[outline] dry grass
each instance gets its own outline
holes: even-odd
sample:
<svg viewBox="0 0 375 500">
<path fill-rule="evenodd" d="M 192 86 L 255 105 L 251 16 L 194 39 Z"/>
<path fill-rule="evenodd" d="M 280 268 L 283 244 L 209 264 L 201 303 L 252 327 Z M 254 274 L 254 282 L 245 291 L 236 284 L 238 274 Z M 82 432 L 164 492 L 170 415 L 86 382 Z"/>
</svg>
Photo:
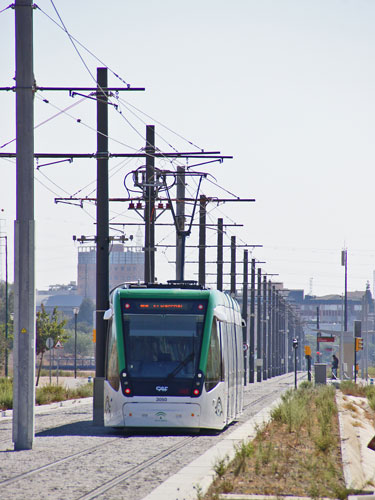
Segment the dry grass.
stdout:
<svg viewBox="0 0 375 500">
<path fill-rule="evenodd" d="M 229 464 L 225 471 L 221 470 L 216 480 L 205 497 L 206 500 L 217 500 L 220 493 L 225 492 L 247 494 L 309 496 L 313 498 L 327 497 L 331 498 L 346 499 L 349 492 L 346 488 L 343 475 L 337 411 L 334 398 L 336 390 L 326 386 L 315 388 L 307 384 L 297 391 L 289 391 L 284 395 L 282 404 L 273 411 L 271 422 L 260 431 L 252 443 L 245 443 L 236 450 L 236 456 L 233 462 Z"/>
</svg>

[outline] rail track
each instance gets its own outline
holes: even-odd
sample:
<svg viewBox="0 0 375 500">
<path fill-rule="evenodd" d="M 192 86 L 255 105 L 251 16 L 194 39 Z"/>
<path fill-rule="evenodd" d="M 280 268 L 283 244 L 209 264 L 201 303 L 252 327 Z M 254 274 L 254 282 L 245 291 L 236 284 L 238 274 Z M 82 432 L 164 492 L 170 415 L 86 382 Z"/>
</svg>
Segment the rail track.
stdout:
<svg viewBox="0 0 375 500">
<path fill-rule="evenodd" d="M 60 408 L 36 415 L 36 439 L 35 451 L 15 452 L 5 449 L 4 443 L 11 444 L 11 421 L 0 422 L 0 487 L 2 500 L 22 500 L 30 498 L 56 500 L 89 500 L 93 499 L 140 500 L 171 475 L 220 441 L 235 428 L 263 408 L 269 405 L 285 388 L 293 386 L 293 374 L 288 374 L 275 379 L 271 379 L 264 384 L 255 384 L 247 387 L 245 391 L 244 412 L 238 424 L 233 424 L 223 432 L 214 434 L 202 432 L 196 435 L 166 433 L 162 435 L 149 433 L 145 434 L 135 432 L 123 433 L 93 426 L 91 420 L 92 405 L 88 403 L 66 409 Z M 64 484 L 69 489 L 61 489 Z"/>
</svg>

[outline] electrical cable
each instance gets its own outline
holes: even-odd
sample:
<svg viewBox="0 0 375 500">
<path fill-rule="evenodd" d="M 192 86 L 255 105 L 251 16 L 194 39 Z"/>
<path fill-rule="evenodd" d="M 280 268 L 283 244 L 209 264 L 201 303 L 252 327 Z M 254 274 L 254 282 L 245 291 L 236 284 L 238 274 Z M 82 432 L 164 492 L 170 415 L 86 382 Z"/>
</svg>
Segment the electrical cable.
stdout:
<svg viewBox="0 0 375 500">
<path fill-rule="evenodd" d="M 38 128 L 51 120 L 64 113 L 68 110 L 76 106 L 85 100 L 83 97 L 82 99 L 62 110 L 59 110 L 59 112 L 36 125 L 35 127 L 34 125 L 34 130 Z M 8 145 L 16 141 L 16 138 L 13 138 L 13 139 L 4 144 L 0 146 L 0 149 L 2 149 Z M 37 98 L 48 104 L 52 104 L 46 99 L 43 99 L 43 97 L 36 95 Z M 60 109 L 59 108 L 55 106 L 56 109 Z"/>
<path fill-rule="evenodd" d="M 69 113 L 68 113 L 64 110 L 58 107 L 57 105 L 53 104 L 49 101 L 44 99 L 37 94 L 37 98 L 38 98 L 47 104 L 60 111 L 61 112 L 53 116 L 56 117 L 61 113 L 65 114 L 81 125 L 85 126 L 87 128 L 92 131 L 93 131 L 97 134 L 98 133 L 97 129 L 89 125 L 85 122 L 80 119 L 75 117 Z M 99 133 L 100 135 L 109 139 L 110 140 L 130 149 L 133 151 L 139 151 L 139 147 L 138 149 L 131 146 L 119 140 L 100 132 Z M 82 98 L 78 103 L 80 103 L 86 98 Z M 72 105 L 65 109 L 70 109 L 73 105 Z"/>
<path fill-rule="evenodd" d="M 7 10 L 14 7 L 14 4 L 11 4 L 9 5 L 5 8 L 0 11 L 0 15 L 1 14 Z"/>
<path fill-rule="evenodd" d="M 110 72 L 118 79 L 123 83 L 129 88 L 131 86 L 124 79 L 113 70 L 109 67 L 99 58 L 85 46 L 77 39 L 71 35 L 69 36 L 79 45 L 85 50 L 95 59 L 103 66 L 107 67 Z M 42 9 L 37 5 L 34 6 L 39 10 L 63 31 L 66 32 L 64 28 L 61 26 L 51 17 Z"/>
<path fill-rule="evenodd" d="M 118 97 L 118 101 L 123 103 L 125 105 L 129 106 L 133 108 L 140 113 L 144 115 L 155 123 L 161 126 L 178 137 L 197 149 L 203 153 L 204 149 L 198 146 L 191 141 L 187 139 L 183 136 L 172 129 L 168 127 L 161 122 L 157 120 L 143 111 L 127 101 L 125 99 Z"/>
</svg>

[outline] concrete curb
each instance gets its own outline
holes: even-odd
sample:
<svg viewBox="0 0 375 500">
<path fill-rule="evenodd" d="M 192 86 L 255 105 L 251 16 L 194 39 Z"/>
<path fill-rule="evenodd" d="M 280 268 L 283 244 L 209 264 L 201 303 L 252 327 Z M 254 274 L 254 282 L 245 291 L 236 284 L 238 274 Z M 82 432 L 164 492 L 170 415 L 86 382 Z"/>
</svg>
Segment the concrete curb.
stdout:
<svg viewBox="0 0 375 500">
<path fill-rule="evenodd" d="M 235 446 L 246 440 L 251 440 L 255 438 L 258 428 L 269 421 L 271 411 L 282 401 L 278 399 L 268 407 L 262 410 L 214 446 L 188 465 L 172 476 L 146 496 L 142 500 L 196 500 L 199 494 L 204 495 L 213 481 L 216 475 L 214 467 L 218 460 L 222 459 L 233 460 L 235 453 Z"/>
<path fill-rule="evenodd" d="M 50 404 L 44 405 L 35 405 L 35 414 L 42 414 L 51 410 L 56 409 L 69 407 L 78 405 L 84 403 L 89 403 L 93 401 L 93 397 L 86 398 L 82 398 L 60 401 L 62 402 L 55 402 Z M 13 410 L 0 410 L 0 423 L 7 421 L 13 418 Z"/>
</svg>

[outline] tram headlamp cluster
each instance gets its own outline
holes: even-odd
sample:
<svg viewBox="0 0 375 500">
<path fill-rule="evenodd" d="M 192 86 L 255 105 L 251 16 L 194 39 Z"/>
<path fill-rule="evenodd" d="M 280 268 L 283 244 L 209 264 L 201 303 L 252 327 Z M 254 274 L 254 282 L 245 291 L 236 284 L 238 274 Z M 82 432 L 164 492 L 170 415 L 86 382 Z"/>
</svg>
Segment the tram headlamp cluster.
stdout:
<svg viewBox="0 0 375 500">
<path fill-rule="evenodd" d="M 203 387 L 204 381 L 204 375 L 202 371 L 198 371 L 198 372 L 195 377 L 193 382 L 192 397 L 198 397 L 201 395 Z"/>
<path fill-rule="evenodd" d="M 122 391 L 124 395 L 129 397 L 132 396 L 132 388 L 129 380 L 128 379 L 128 375 L 126 371 L 124 369 L 120 374 L 120 379 L 121 383 Z"/>
</svg>

